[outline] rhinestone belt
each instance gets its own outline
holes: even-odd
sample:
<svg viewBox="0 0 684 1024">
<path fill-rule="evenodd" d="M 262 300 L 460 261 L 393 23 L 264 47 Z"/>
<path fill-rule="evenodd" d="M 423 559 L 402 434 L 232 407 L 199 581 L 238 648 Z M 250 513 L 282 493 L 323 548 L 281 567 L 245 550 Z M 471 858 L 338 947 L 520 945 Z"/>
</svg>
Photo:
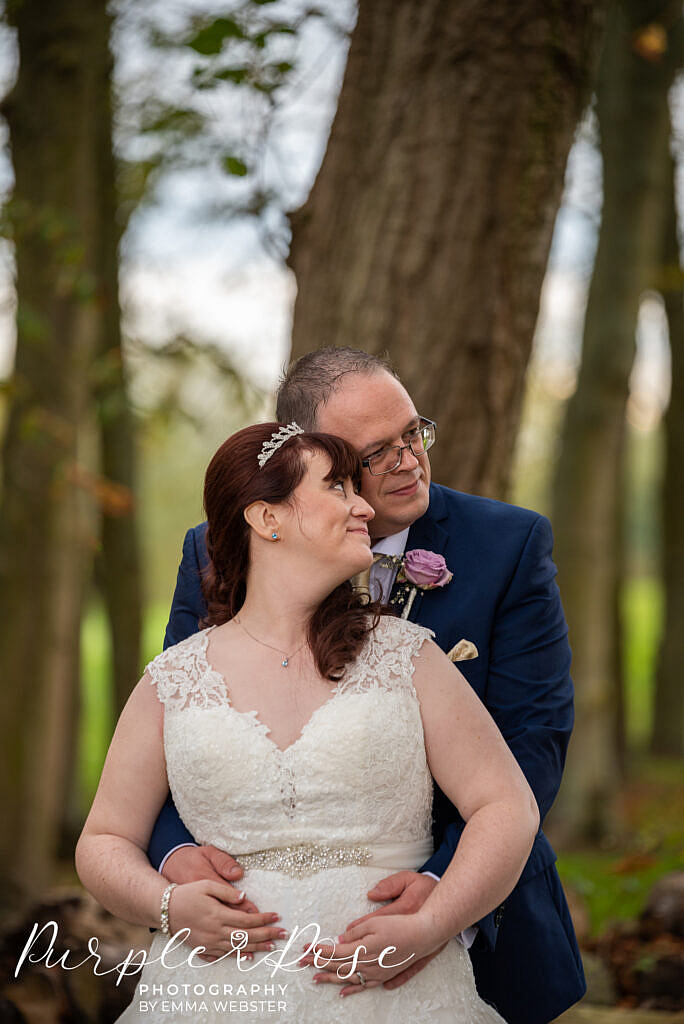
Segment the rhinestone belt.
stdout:
<svg viewBox="0 0 684 1024">
<path fill-rule="evenodd" d="M 335 847 L 327 847 L 314 844 L 299 844 L 299 845 L 268 849 L 237 855 L 237 860 L 245 869 L 256 868 L 281 871 L 295 878 L 302 878 L 324 869 L 354 865 L 366 865 L 371 859 L 371 851 L 365 847 L 359 846 Z"/>
</svg>

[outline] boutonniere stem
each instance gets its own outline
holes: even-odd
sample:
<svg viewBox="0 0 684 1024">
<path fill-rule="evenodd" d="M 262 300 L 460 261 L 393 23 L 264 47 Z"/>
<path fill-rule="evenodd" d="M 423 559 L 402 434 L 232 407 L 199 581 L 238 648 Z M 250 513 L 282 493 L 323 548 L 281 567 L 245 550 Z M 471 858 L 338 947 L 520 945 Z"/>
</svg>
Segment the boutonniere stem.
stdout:
<svg viewBox="0 0 684 1024">
<path fill-rule="evenodd" d="M 401 614 L 401 619 L 407 619 L 414 601 L 417 595 L 417 588 L 413 586 L 410 592 Z"/>
</svg>

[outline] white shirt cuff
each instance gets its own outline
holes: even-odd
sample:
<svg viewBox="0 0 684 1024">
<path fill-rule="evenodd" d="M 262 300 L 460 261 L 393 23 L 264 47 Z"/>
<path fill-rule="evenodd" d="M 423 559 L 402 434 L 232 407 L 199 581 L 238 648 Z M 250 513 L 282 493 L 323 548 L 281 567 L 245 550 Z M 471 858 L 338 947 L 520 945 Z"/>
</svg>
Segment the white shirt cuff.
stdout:
<svg viewBox="0 0 684 1024">
<path fill-rule="evenodd" d="M 472 947 L 479 930 L 476 924 L 465 929 L 454 937 L 463 945 L 466 950 Z M 440 878 L 430 871 L 423 871 L 421 873 L 434 879 L 439 882 Z"/>
<path fill-rule="evenodd" d="M 169 857 L 175 852 L 179 849 L 185 847 L 197 847 L 199 844 L 186 842 L 179 844 L 168 851 L 162 860 L 157 871 L 161 874 L 164 866 Z"/>
</svg>

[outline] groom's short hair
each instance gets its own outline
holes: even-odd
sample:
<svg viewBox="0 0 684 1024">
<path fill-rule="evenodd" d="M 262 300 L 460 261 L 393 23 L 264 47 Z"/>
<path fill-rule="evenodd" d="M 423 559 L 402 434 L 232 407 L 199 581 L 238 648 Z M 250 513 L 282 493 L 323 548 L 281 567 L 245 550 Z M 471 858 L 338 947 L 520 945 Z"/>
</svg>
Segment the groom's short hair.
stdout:
<svg viewBox="0 0 684 1024">
<path fill-rule="evenodd" d="M 379 371 L 387 372 L 399 379 L 388 358 L 347 347 L 326 347 L 303 355 L 290 366 L 280 382 L 276 397 L 276 420 L 284 425 L 294 421 L 305 430 L 311 431 L 316 430 L 317 413 L 320 406 L 326 403 L 339 386 L 341 378 L 350 373 L 370 375 Z"/>
</svg>

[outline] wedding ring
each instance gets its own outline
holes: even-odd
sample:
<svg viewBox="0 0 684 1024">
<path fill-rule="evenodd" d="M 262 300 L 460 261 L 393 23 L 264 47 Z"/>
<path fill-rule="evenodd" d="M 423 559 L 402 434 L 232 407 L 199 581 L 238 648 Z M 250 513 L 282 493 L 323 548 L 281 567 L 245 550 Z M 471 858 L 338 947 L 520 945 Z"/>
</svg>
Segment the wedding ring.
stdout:
<svg viewBox="0 0 684 1024">
<path fill-rule="evenodd" d="M 356 971 L 355 973 L 359 980 L 359 985 L 360 983 L 361 987 L 365 987 L 367 983 L 365 978 L 361 971 Z"/>
</svg>

